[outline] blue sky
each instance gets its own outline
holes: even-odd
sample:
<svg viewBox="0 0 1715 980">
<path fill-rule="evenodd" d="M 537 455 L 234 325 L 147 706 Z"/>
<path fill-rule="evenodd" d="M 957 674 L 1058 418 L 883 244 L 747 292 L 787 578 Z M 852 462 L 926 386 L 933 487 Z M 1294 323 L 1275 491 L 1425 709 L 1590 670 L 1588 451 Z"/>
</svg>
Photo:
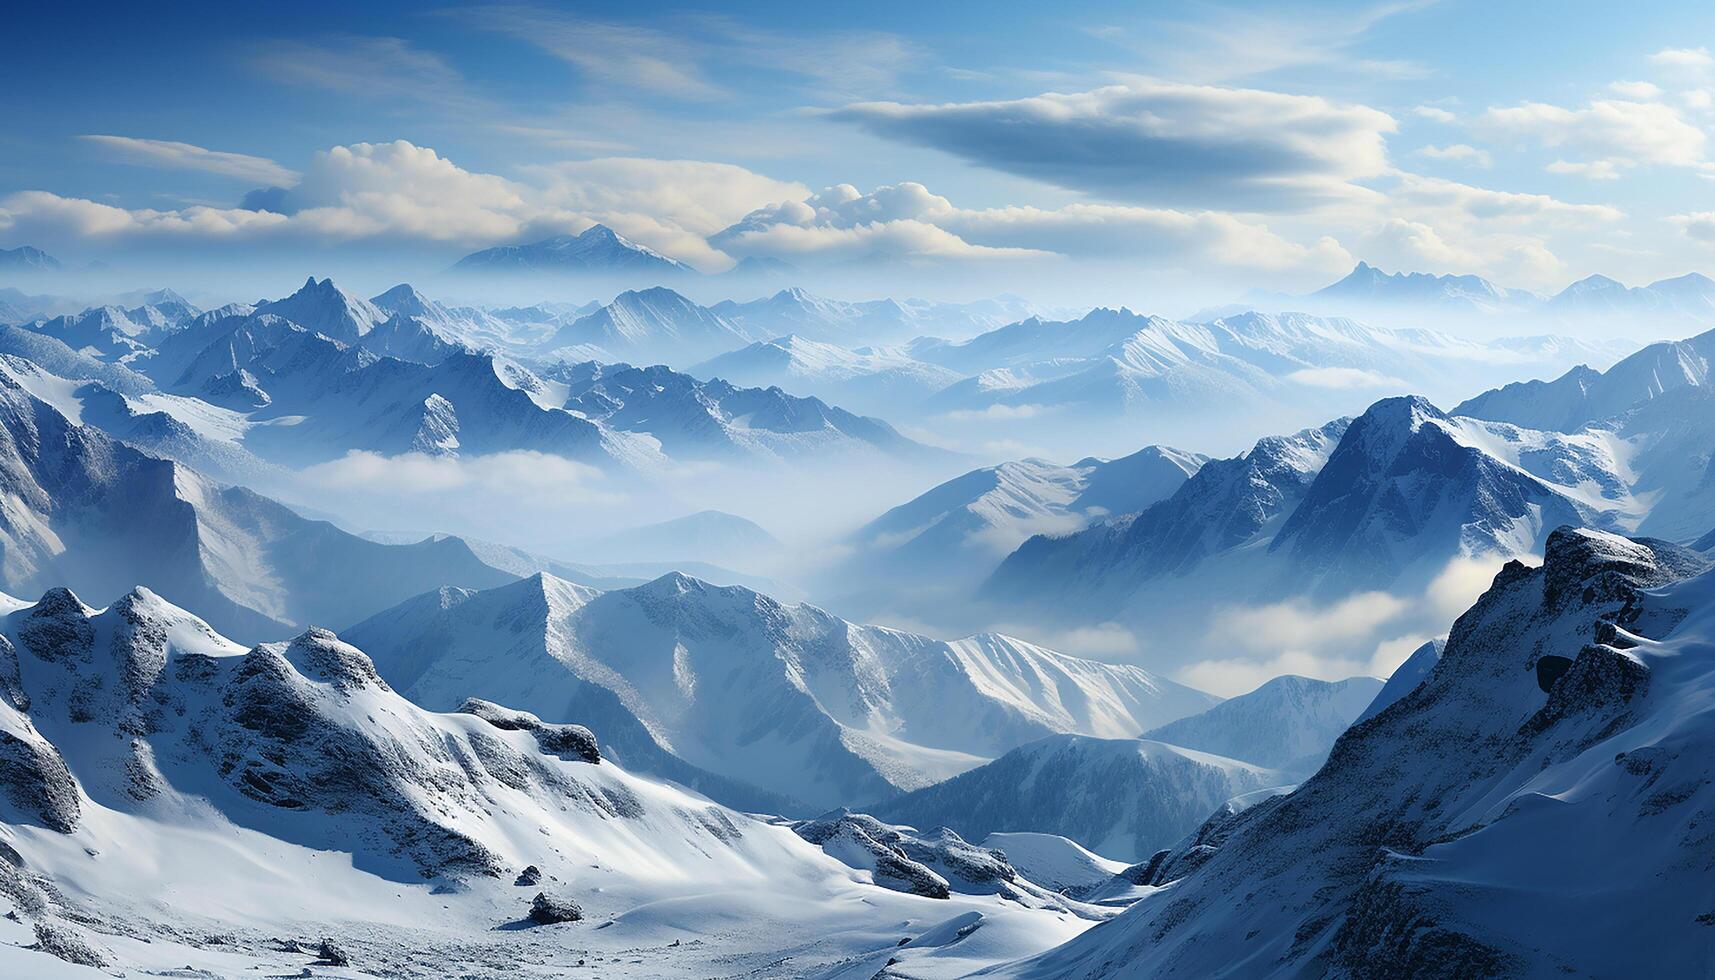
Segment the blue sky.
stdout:
<svg viewBox="0 0 1715 980">
<path fill-rule="evenodd" d="M 437 269 L 474 247 L 580 229 L 595 220 L 713 272 L 746 255 L 776 255 L 804 268 L 901 268 L 923 276 L 1141 284 L 1196 280 L 1295 290 L 1330 280 L 1359 258 L 1390 268 L 1481 273 L 1504 283 L 1549 290 L 1598 270 L 1633 283 L 1710 266 L 1714 245 L 1715 9 L 1694 4 L 1476 3 L 1278 5 L 1077 3 L 1054 6 L 939 3 L 655 5 L 211 4 L 36 7 L 13 17 L 20 44 L 0 66 L 0 245 L 39 244 L 75 262 L 272 262 L 333 265 L 382 256 L 396 270 Z"/>
</svg>

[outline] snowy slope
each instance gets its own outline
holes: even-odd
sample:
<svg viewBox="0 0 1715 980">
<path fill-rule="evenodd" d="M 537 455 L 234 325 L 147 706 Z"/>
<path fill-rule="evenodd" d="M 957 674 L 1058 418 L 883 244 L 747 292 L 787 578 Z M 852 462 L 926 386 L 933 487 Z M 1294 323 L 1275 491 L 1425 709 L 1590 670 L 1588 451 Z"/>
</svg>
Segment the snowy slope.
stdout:
<svg viewBox="0 0 1715 980">
<path fill-rule="evenodd" d="M 1072 731 L 1107 737 L 1125 735 L 1202 709 L 1214 700 L 1136 668 L 1080 660 L 991 633 L 950 642 L 847 622 L 811 606 L 784 604 L 741 587 L 718 588 L 675 573 L 640 587 L 603 593 L 542 575 L 488 591 L 440 590 L 402 604 L 347 631 L 375 656 L 384 676 L 421 703 L 437 708 L 474 694 L 550 717 L 576 717 L 590 711 L 629 715 L 646 727 L 659 747 L 702 769 L 819 807 L 879 799 L 953 775 L 1045 734 Z"/>
<path fill-rule="evenodd" d="M 1035 832 L 1064 836 L 1105 857 L 1130 863 L 1142 860 L 1196 828 L 1220 805 L 1234 796 L 1290 782 L 1282 773 L 1215 755 L 1146 739 L 1102 739 L 1076 735 L 1057 735 L 1022 746 L 981 767 L 948 780 L 865 809 L 884 820 L 925 828 L 947 826 L 965 838 L 979 840 L 995 832 Z"/>
<path fill-rule="evenodd" d="M 1267 682 L 1251 692 L 1228 699 L 1202 713 L 1160 726 L 1144 734 L 1148 738 L 1300 775 L 1307 775 L 1321 764 L 1336 739 L 1376 698 L 1384 683 L 1376 677 L 1356 677 L 1331 682 L 1285 674 Z"/>
<path fill-rule="evenodd" d="M 453 713 L 428 713 L 392 691 L 362 652 L 320 629 L 247 651 L 146 590 L 134 590 L 103 611 L 88 608 L 67 591 L 52 591 L 36 604 L 0 598 L 0 897 L 6 941 L 33 936 L 56 955 L 131 972 L 236 976 L 304 970 L 319 975 L 545 977 L 589 970 L 611 977 L 705 976 L 782 961 L 813 972 L 929 937 L 949 918 L 981 924 L 988 963 L 1065 940 L 1088 924 L 1003 894 L 924 899 L 881 888 L 784 827 L 759 822 L 667 785 L 634 776 L 602 758 L 589 731 L 476 701 Z M 45 953 L 6 947 L 0 965 L 20 976 L 76 976 Z M 583 921 L 539 926 L 526 916 L 537 893 L 579 907 Z M 345 970 L 314 962 L 324 940 L 352 961 Z"/>
</svg>

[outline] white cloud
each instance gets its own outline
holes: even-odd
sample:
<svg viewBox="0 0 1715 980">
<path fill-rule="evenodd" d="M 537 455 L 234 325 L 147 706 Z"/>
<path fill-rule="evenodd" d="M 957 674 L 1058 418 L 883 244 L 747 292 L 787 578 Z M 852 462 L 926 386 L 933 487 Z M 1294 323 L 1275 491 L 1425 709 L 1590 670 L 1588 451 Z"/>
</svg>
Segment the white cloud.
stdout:
<svg viewBox="0 0 1715 980">
<path fill-rule="evenodd" d="M 456 9 L 453 13 L 462 22 L 474 28 L 505 34 L 537 47 L 599 81 L 628 88 L 639 88 L 680 98 L 705 99 L 721 96 L 722 90 L 705 76 L 700 66 L 697 46 L 689 39 L 649 27 L 599 21 L 580 15 L 568 16 L 549 9 L 522 5 L 492 5 Z"/>
<path fill-rule="evenodd" d="M 1370 662 L 1353 658 L 1323 656 L 1304 650 L 1289 650 L 1271 657 L 1260 659 L 1231 658 L 1201 661 L 1187 666 L 1177 672 L 1176 679 L 1184 684 L 1223 697 L 1232 697 L 1252 691 L 1271 679 L 1284 675 L 1294 675 L 1323 680 L 1336 680 L 1369 673 Z"/>
<path fill-rule="evenodd" d="M 1335 644 L 1373 635 L 1378 628 L 1404 614 L 1411 606 L 1405 599 L 1383 592 L 1359 593 L 1328 605 L 1318 605 L 1298 599 L 1268 605 L 1231 607 L 1216 614 L 1210 633 L 1211 644 L 1262 651 L 1307 648 L 1323 643 Z"/>
<path fill-rule="evenodd" d="M 1414 207 L 1426 207 L 1461 219 L 1519 224 L 1540 221 L 1562 224 L 1582 225 L 1614 221 L 1624 217 L 1623 211 L 1608 205 L 1571 203 L 1543 194 L 1498 191 L 1444 179 L 1402 173 L 1393 195 L 1395 202 Z"/>
<path fill-rule="evenodd" d="M 1562 160 L 1551 161 L 1544 169 L 1549 173 L 1580 176 L 1594 180 L 1613 180 L 1620 176 L 1619 169 L 1614 160 L 1599 160 L 1584 162 Z"/>
<path fill-rule="evenodd" d="M 126 160 L 156 167 L 199 171 L 223 175 L 261 184 L 288 184 L 297 181 L 298 174 L 267 158 L 231 152 L 217 151 L 182 142 L 90 133 L 79 138 L 95 144 Z"/>
<path fill-rule="evenodd" d="M 155 237 L 333 242 L 386 238 L 473 246 L 578 231 L 599 220 L 650 246 L 711 269 L 723 268 L 730 260 L 707 246 L 706 236 L 766 202 L 807 193 L 803 185 L 771 179 L 736 166 L 709 162 L 610 158 L 526 169 L 527 182 L 465 170 L 430 148 L 398 141 L 337 146 L 315 155 L 277 213 L 234 208 L 130 209 L 33 190 L 0 198 L 0 226 L 30 230 L 29 240 L 45 242 Z"/>
<path fill-rule="evenodd" d="M 1663 90 L 1658 86 L 1647 81 L 1636 80 L 1632 81 L 1621 80 L 1610 83 L 1609 90 L 1627 99 L 1642 100 L 1649 100 L 1661 97 Z"/>
<path fill-rule="evenodd" d="M 1321 272 L 1343 271 L 1353 258 L 1331 238 L 1304 245 L 1273 233 L 1266 225 L 1218 212 L 1190 212 L 1130 206 L 1075 204 L 1053 209 L 1020 206 L 964 210 L 918 183 L 906 182 L 863 193 L 850 185 L 837 185 L 799 201 L 784 201 L 758 210 L 713 237 L 712 243 L 731 254 L 818 255 L 848 257 L 881 251 L 903 256 L 1000 257 L 1057 254 L 1082 258 L 1145 259 L 1250 270 L 1312 269 Z"/>
<path fill-rule="evenodd" d="M 278 82 L 315 88 L 369 100 L 419 103 L 432 106 L 439 112 L 484 110 L 493 111 L 493 107 L 469 94 L 462 76 L 438 55 L 417 48 L 401 38 L 386 37 L 336 36 L 315 42 L 275 40 L 258 43 L 248 52 L 251 69 Z"/>
<path fill-rule="evenodd" d="M 1577 110 L 1543 103 L 1526 103 L 1512 107 L 1491 107 L 1477 121 L 1478 130 L 1500 137 L 1535 142 L 1547 148 L 1564 148 L 1579 151 L 1594 160 L 1604 160 L 1620 167 L 1648 164 L 1699 168 L 1704 162 L 1706 135 L 1702 129 L 1684 118 L 1677 109 L 1664 103 L 1617 99 L 1598 99 Z"/>
<path fill-rule="evenodd" d="M 1689 238 L 1706 243 L 1715 243 L 1715 211 L 1686 213 L 1672 216 L 1667 219 L 1679 227 Z"/>
<path fill-rule="evenodd" d="M 888 138 L 937 149 L 982 166 L 1039 180 L 1056 186 L 1133 202 L 1244 211 L 1280 211 L 1366 196 L 1353 181 L 1387 172 L 1385 135 L 1396 128 L 1389 115 L 1364 106 L 1340 104 L 1322 98 L 1251 89 L 1179 84 L 1136 77 L 1123 84 L 1082 92 L 1053 92 L 1016 100 L 943 104 L 857 103 L 830 114 Z"/>
<path fill-rule="evenodd" d="M 1446 146 L 1426 145 L 1417 149 L 1414 154 L 1430 159 L 1463 162 L 1467 162 L 1486 168 L 1492 165 L 1492 159 L 1489 152 L 1467 144 L 1451 144 Z"/>
<path fill-rule="evenodd" d="M 1409 384 L 1403 380 L 1364 369 L 1342 367 L 1305 368 L 1285 375 L 1288 381 L 1312 387 L 1331 389 L 1409 389 Z"/>
<path fill-rule="evenodd" d="M 1715 68 L 1715 58 L 1705 46 L 1695 48 L 1666 48 L 1651 55 L 1650 60 L 1655 64 L 1668 68 L 1700 73 L 1707 72 Z"/>
<path fill-rule="evenodd" d="M 1387 676 L 1429 637 L 1441 633 L 1488 588 L 1504 561 L 1492 558 L 1453 558 L 1419 595 L 1364 593 L 1325 606 L 1298 600 L 1253 607 L 1236 607 L 1216 615 L 1204 644 L 1206 648 L 1249 652 L 1249 656 L 1222 657 L 1194 663 L 1179 671 L 1175 679 L 1225 697 L 1243 693 L 1276 676 L 1289 673 L 1331 681 L 1359 674 Z"/>
<path fill-rule="evenodd" d="M 514 451 L 470 458 L 459 458 L 412 453 L 390 456 L 355 449 L 343 457 L 306 468 L 301 475 L 307 485 L 319 485 L 343 491 L 405 496 L 438 495 L 473 492 L 504 493 L 532 506 L 570 501 L 616 501 L 624 498 L 598 487 L 604 479 L 599 469 L 558 456 L 529 451 Z"/>
<path fill-rule="evenodd" d="M 1440 123 L 1454 123 L 1457 119 L 1455 114 L 1443 108 L 1427 105 L 1418 105 L 1412 111 L 1414 115 Z"/>
</svg>

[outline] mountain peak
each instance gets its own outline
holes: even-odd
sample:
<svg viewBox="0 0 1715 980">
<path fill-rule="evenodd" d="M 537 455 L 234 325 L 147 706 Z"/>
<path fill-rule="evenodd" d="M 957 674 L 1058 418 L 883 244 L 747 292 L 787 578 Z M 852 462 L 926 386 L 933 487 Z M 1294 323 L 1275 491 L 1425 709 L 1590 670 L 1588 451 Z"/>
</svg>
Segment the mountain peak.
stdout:
<svg viewBox="0 0 1715 980">
<path fill-rule="evenodd" d="M 0 249 L 0 269 L 42 271 L 57 270 L 63 267 L 58 259 L 36 247 L 28 245 L 22 245 L 11 249 Z"/>
</svg>

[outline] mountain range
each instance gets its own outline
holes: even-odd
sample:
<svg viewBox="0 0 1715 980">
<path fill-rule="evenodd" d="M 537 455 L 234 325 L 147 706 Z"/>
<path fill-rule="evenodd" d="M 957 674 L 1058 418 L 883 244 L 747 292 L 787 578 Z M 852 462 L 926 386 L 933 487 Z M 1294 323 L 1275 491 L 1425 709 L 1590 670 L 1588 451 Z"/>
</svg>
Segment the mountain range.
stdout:
<svg viewBox="0 0 1715 980">
<path fill-rule="evenodd" d="M 452 270 L 463 273 L 529 273 L 578 274 L 633 273 L 655 276 L 678 276 L 694 273 L 689 266 L 637 243 L 598 223 L 575 235 L 560 235 L 527 244 L 497 246 L 469 254 L 455 263 Z"/>
<path fill-rule="evenodd" d="M 347 631 L 349 638 L 372 653 L 383 676 L 411 698 L 434 709 L 473 695 L 516 706 L 548 718 L 595 718 L 597 727 L 629 729 L 654 744 L 629 764 L 648 772 L 653 757 L 666 752 L 699 769 L 815 808 L 886 797 L 953 775 L 1045 734 L 1075 732 L 1108 737 L 1129 734 L 1207 707 L 1214 699 L 1133 667 L 1079 660 L 1004 636 L 987 634 L 950 642 L 842 620 L 812 606 L 785 604 L 746 589 L 717 587 L 674 573 L 638 588 L 603 593 L 542 574 L 485 592 L 445 588 L 408 601 Z"/>
<path fill-rule="evenodd" d="M 1275 304 L 1301 302 L 1315 309 L 1342 310 L 1359 314 L 1392 311 L 1417 311 L 1486 316 L 1530 316 L 1544 321 L 1616 319 L 1682 327 L 1688 324 L 1704 325 L 1715 312 L 1715 280 L 1696 272 L 1631 288 L 1600 274 L 1587 276 L 1550 295 L 1499 286 L 1476 275 L 1438 275 L 1427 273 L 1386 273 L 1362 261 L 1346 277 L 1299 300 L 1276 298 Z"/>
</svg>

